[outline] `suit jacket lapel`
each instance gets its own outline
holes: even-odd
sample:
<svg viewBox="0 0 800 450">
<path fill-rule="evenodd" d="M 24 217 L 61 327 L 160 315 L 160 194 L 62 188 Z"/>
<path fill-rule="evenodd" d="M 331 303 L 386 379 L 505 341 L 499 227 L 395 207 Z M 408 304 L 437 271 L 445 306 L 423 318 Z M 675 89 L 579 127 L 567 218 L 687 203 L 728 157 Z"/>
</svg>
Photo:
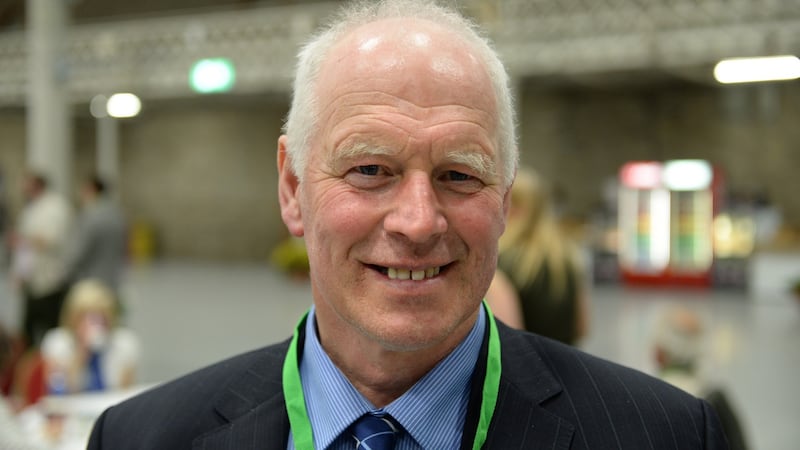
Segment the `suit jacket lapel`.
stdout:
<svg viewBox="0 0 800 450">
<path fill-rule="evenodd" d="M 502 324 L 498 324 L 501 339 L 502 365 L 502 374 L 498 399 L 485 448 L 490 449 L 525 448 L 569 448 L 576 427 L 567 420 L 548 411 L 542 404 L 562 392 L 561 384 L 542 360 L 538 352 L 523 335 L 513 333 Z"/>
<path fill-rule="evenodd" d="M 261 404 L 257 408 L 221 427 L 195 440 L 193 444 L 193 450 L 215 450 L 285 450 L 289 429 L 289 423 L 284 404 L 283 395 L 277 395 L 268 401 Z"/>
<path fill-rule="evenodd" d="M 286 411 L 281 379 L 283 362 L 288 345 L 288 340 L 283 345 L 271 349 L 246 372 L 229 384 L 216 402 L 216 410 L 228 423 L 196 439 L 193 445 L 193 449 L 215 450 L 254 449 L 285 450 L 290 427 Z"/>
</svg>

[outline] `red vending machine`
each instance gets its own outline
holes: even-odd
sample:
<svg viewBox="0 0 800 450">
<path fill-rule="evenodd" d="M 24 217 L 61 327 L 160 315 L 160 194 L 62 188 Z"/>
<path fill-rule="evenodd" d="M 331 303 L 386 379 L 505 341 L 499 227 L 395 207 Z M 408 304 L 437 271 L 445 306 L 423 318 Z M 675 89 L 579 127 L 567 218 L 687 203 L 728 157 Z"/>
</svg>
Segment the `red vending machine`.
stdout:
<svg viewBox="0 0 800 450">
<path fill-rule="evenodd" d="M 712 281 L 713 245 L 713 223 L 720 178 L 706 160 L 674 160 L 665 162 L 631 162 L 624 165 L 620 171 L 619 222 L 620 240 L 619 257 L 621 273 L 623 281 L 636 284 L 661 284 L 710 286 Z"/>
</svg>

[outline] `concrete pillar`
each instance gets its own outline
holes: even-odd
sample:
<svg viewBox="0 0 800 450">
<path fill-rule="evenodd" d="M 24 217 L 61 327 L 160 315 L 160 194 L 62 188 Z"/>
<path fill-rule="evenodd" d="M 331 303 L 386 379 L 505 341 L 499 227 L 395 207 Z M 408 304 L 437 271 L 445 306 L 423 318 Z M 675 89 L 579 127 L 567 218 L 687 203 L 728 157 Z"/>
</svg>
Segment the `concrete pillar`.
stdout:
<svg viewBox="0 0 800 450">
<path fill-rule="evenodd" d="M 72 144 L 72 128 L 70 108 L 67 89 L 68 71 L 68 63 L 65 46 L 67 32 L 68 0 L 27 0 L 28 85 L 27 90 L 27 162 L 29 167 L 46 175 L 50 180 L 54 188 L 68 196 L 71 190 Z"/>
</svg>

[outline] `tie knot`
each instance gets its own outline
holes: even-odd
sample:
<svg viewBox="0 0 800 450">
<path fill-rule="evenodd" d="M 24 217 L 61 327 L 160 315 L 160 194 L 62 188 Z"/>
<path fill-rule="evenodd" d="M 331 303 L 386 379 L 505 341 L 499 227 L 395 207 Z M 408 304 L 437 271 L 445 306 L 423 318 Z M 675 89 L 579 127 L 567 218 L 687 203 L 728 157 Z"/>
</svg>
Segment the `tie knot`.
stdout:
<svg viewBox="0 0 800 450">
<path fill-rule="evenodd" d="M 389 415 L 380 415 L 369 413 L 361 417 L 353 423 L 350 429 L 353 437 L 356 442 L 356 450 L 389 450 L 394 449 L 398 427 Z"/>
</svg>

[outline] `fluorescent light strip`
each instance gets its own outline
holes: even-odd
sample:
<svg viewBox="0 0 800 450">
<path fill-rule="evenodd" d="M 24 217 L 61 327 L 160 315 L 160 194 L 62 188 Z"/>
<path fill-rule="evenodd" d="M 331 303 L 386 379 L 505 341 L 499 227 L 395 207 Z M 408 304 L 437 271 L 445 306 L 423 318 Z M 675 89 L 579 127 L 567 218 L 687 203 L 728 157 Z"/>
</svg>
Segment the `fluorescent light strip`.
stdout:
<svg viewBox="0 0 800 450">
<path fill-rule="evenodd" d="M 714 71 L 715 80 L 722 84 L 791 80 L 800 78 L 800 59 L 793 55 L 781 55 L 779 56 L 744 58 L 735 58 L 723 60 L 716 64 Z"/>
</svg>

